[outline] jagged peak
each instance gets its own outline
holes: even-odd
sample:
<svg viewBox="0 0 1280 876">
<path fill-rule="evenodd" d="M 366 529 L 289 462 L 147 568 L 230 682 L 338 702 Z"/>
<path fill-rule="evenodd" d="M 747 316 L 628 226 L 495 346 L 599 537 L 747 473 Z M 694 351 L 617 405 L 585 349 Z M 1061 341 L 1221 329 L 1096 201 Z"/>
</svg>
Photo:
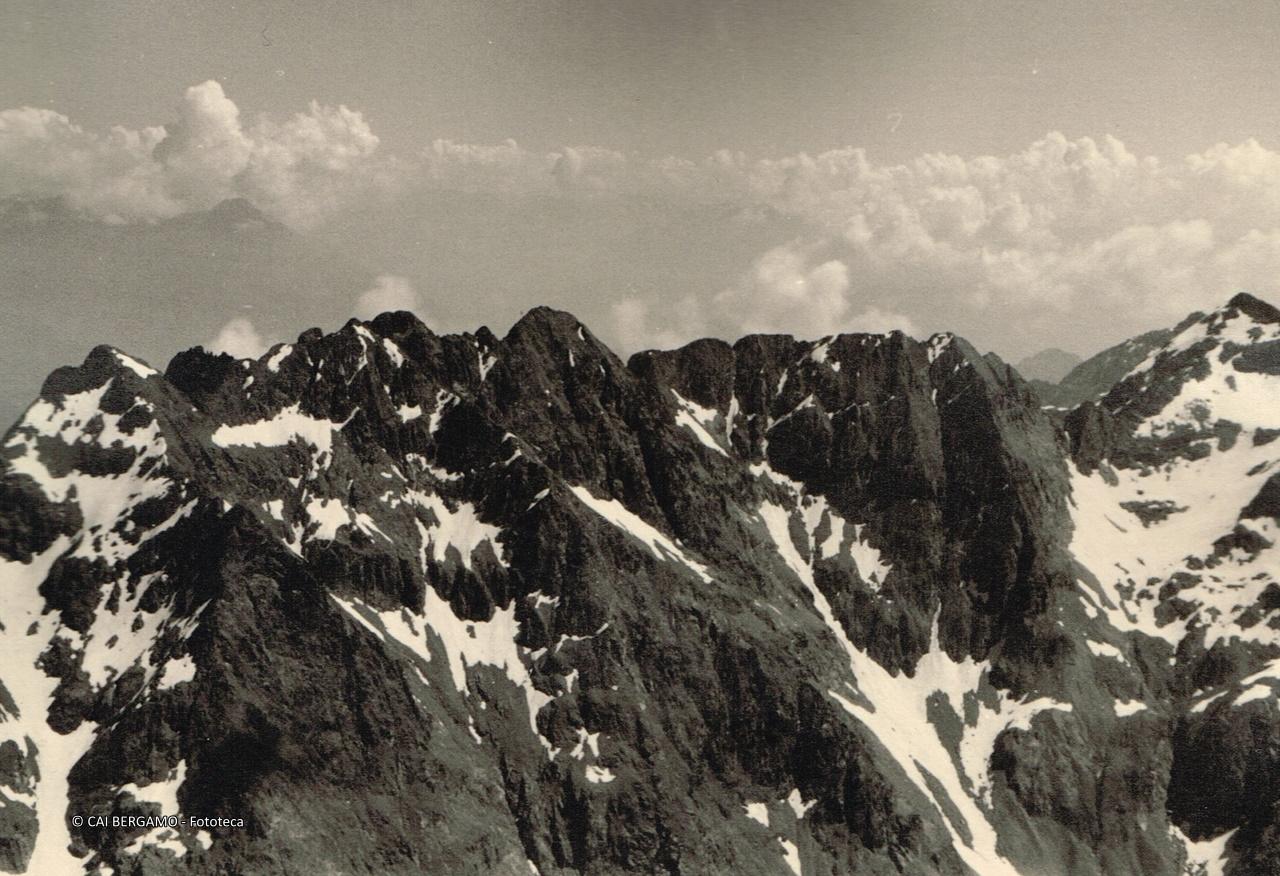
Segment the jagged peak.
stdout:
<svg viewBox="0 0 1280 876">
<path fill-rule="evenodd" d="M 1241 348 L 1251 346 L 1261 341 L 1273 340 L 1280 329 L 1264 329 L 1260 327 L 1280 324 L 1280 310 L 1249 293 L 1239 292 L 1224 305 L 1207 313 L 1199 311 L 1191 313 L 1166 333 L 1167 337 L 1125 375 L 1123 379 L 1128 379 L 1151 369 L 1158 361 L 1173 356 L 1185 357 L 1191 351 L 1213 349 L 1225 343 Z M 1123 343 L 1140 347 L 1147 339 L 1159 339 L 1161 331 L 1147 333 Z"/>
<path fill-rule="evenodd" d="M 585 340 L 586 326 L 571 313 L 544 305 L 538 305 L 525 312 L 512 326 L 503 340 L 507 342 L 538 335 L 550 338 L 565 338 L 576 337 L 580 340 Z"/>
<path fill-rule="evenodd" d="M 959 811 L 994 855 L 1004 822 L 982 803 L 993 755 L 1039 804 L 1047 765 L 1069 777 L 1078 757 L 1118 765 L 1103 781 L 1124 788 L 1123 773 L 1170 774 L 1171 716 L 1182 716 L 1179 675 L 1198 680 L 1191 640 L 1166 670 L 1163 652 L 1121 629 L 1126 593 L 1114 521 L 1127 505 L 1161 510 L 1095 483 L 1073 492 L 1048 419 L 996 358 L 949 333 L 705 339 L 632 358 L 656 373 L 676 363 L 680 399 L 638 381 L 611 380 L 598 343 L 570 313 L 537 307 L 500 342 L 485 330 L 431 341 L 416 370 L 371 352 L 357 383 L 352 358 L 382 347 L 369 339 L 429 338 L 411 313 L 304 333 L 291 364 L 271 368 L 283 344 L 252 363 L 195 348 L 182 360 L 228 378 L 217 386 L 221 404 L 195 410 L 175 392 L 135 443 L 146 457 L 110 449 L 129 421 L 109 418 L 96 447 L 64 428 L 65 441 L 28 441 L 20 465 L 52 476 L 24 481 L 9 496 L 71 497 L 63 472 L 76 471 L 76 502 L 44 501 L 24 518 L 8 514 L 0 538 L 3 556 L 28 557 L 75 537 L 81 561 L 65 563 L 41 590 L 45 570 L 18 578 L 35 618 L 48 606 L 66 613 L 68 633 L 41 621 L 39 641 L 57 645 L 46 664 L 60 672 L 34 697 L 15 684 L 26 726 L 40 731 L 23 765 L 75 793 L 40 814 L 112 798 L 191 758 L 183 803 L 204 799 L 244 749 L 263 741 L 300 751 L 313 734 L 317 715 L 372 749 L 355 755 L 342 743 L 299 774 L 290 794 L 368 774 L 370 788 L 388 787 L 405 773 L 396 748 L 497 778 L 474 789 L 441 781 L 396 786 L 408 804 L 447 819 L 458 796 L 471 821 L 507 825 L 513 807 L 501 789 L 523 781 L 519 828 L 496 853 L 523 866 L 523 836 L 559 837 L 564 806 L 595 812 L 689 812 L 682 782 L 654 798 L 647 777 L 648 751 L 677 769 L 704 769 L 702 751 L 722 751 L 693 829 L 715 831 L 745 799 L 799 827 L 809 809 L 847 819 L 852 814 L 881 836 L 916 816 L 914 799 L 941 847 L 910 847 L 915 861 L 949 850 L 946 811 Z M 754 696 L 784 724 L 824 727 L 817 762 L 793 769 L 788 744 L 731 721 L 705 721 L 696 707 Z M 1095 823 L 1152 802 L 1156 820 L 1164 810 L 1164 785 L 1113 804 L 1065 785 L 1072 823 Z M 686 870 L 713 872 L 742 827 L 739 861 L 760 844 L 745 818 L 712 844 L 714 860 L 689 859 Z M 54 721 L 87 715 L 80 737 L 88 760 L 58 759 Z M 133 379 L 140 363 L 108 346 L 89 357 L 161 397 L 163 381 Z M 805 840 L 817 869 L 839 869 L 849 838 L 837 835 L 831 861 L 815 832 Z M 966 704 L 963 736 L 978 757 L 953 757 L 956 723 L 944 703 Z M 1071 567 L 1073 531 L 1097 538 L 1100 551 Z M 366 850 L 366 824 L 316 823 Z M 854 751 L 866 781 L 825 783 Z M 250 811 L 263 797 L 239 786 L 221 801 Z M 391 826 L 385 848 L 406 848 L 422 832 Z M 1117 720 L 1143 738 L 1112 757 Z M 645 724 L 641 710 L 693 716 L 691 723 Z M 661 862 L 582 860 L 583 866 L 662 869 Z M 440 856 L 405 858 L 404 868 L 449 869 Z M 1166 540 L 1173 554 L 1196 550 L 1177 529 Z M 1274 511 L 1274 489 L 1244 511 Z M 16 622 L 9 643 L 38 641 Z"/>
<path fill-rule="evenodd" d="M 1280 323 L 1280 309 L 1246 292 L 1242 291 L 1233 296 L 1226 305 L 1227 308 L 1238 310 L 1258 322 L 1269 323 Z"/>
<path fill-rule="evenodd" d="M 45 380 L 40 393 L 42 398 L 53 399 L 75 394 L 101 386 L 109 379 L 120 377 L 129 377 L 141 380 L 159 376 L 159 372 L 143 361 L 109 345 L 102 344 L 93 348 L 79 366 L 64 366 L 54 370 Z"/>
<path fill-rule="evenodd" d="M 234 370 L 237 360 L 228 354 L 207 351 L 200 345 L 178 353 L 171 359 L 165 371 L 164 378 L 183 392 L 196 398 L 215 391 L 230 372 Z"/>
<path fill-rule="evenodd" d="M 395 337 L 415 333 L 424 332 L 428 335 L 435 335 L 434 331 L 427 325 L 413 312 L 404 310 L 382 312 L 364 324 L 370 327 L 376 334 L 386 337 Z"/>
<path fill-rule="evenodd" d="M 558 360 L 567 351 L 574 356 L 581 356 L 585 349 L 592 351 L 592 357 L 610 372 L 617 373 L 625 370 L 625 365 L 612 349 L 600 340 L 573 314 L 546 306 L 538 306 L 528 311 L 516 322 L 499 342 L 485 331 L 474 338 L 479 347 L 500 347 L 518 357 L 532 354 L 537 358 L 551 357 Z M 492 343 L 485 344 L 486 336 Z"/>
<path fill-rule="evenodd" d="M 672 351 L 647 350 L 636 353 L 627 362 L 627 369 L 640 376 L 671 387 L 684 397 L 706 407 L 727 408 L 732 391 L 734 350 L 726 341 L 713 338 L 703 338 L 688 343 Z"/>
</svg>

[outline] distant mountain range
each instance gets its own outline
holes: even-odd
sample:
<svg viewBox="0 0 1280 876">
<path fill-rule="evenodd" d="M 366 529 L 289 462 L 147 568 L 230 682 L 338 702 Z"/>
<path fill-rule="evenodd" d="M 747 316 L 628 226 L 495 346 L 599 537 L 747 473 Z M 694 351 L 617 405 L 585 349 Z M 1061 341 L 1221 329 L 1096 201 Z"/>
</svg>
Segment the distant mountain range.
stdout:
<svg viewBox="0 0 1280 876">
<path fill-rule="evenodd" d="M 1015 367 L 1023 377 L 1029 380 L 1037 380 L 1050 383 L 1056 383 L 1061 380 L 1073 369 L 1083 361 L 1079 355 L 1056 348 L 1050 348 L 1016 362 Z"/>
<path fill-rule="evenodd" d="M 1057 411 L 1011 367 L 953 335 L 845 334 L 814 342 L 764 334 L 618 358 L 570 313 L 537 307 L 506 333 L 439 335 L 404 311 L 303 335 L 252 360 L 187 350 L 161 373 L 117 347 L 99 346 L 77 367 L 59 368 L 3 442 L 0 466 L 0 870 L 33 874 L 796 874 L 1252 876 L 1280 870 L 1280 310 L 1243 294 L 1217 309 L 1116 347 L 1075 367 L 1062 381 L 1078 402 Z M 270 239 L 279 232 L 236 210 L 216 233 Z M 93 259 L 134 235 L 103 233 Z"/>
</svg>

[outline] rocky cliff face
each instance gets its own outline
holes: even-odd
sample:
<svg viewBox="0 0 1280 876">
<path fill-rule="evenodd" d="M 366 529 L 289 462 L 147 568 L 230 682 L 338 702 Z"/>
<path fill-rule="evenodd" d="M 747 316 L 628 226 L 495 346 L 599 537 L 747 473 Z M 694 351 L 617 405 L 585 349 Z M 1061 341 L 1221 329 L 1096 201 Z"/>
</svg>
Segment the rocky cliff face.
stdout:
<svg viewBox="0 0 1280 876">
<path fill-rule="evenodd" d="M 764 335 L 618 359 L 570 315 L 537 308 L 506 334 L 439 336 L 404 312 L 304 336 L 253 361 L 188 351 L 162 374 L 110 347 L 50 376 L 38 400 L 4 440 L 0 486 L 0 714 L 0 871 L 40 874 L 408 873 L 1086 874 L 1280 873 L 1280 630 L 1276 552 L 1280 318 L 1265 303 L 1243 298 L 1187 325 L 1098 402 L 1075 409 L 1060 428 L 1013 369 L 953 336 L 843 335 L 810 342 Z M 113 818 L 182 816 L 177 827 Z"/>
</svg>

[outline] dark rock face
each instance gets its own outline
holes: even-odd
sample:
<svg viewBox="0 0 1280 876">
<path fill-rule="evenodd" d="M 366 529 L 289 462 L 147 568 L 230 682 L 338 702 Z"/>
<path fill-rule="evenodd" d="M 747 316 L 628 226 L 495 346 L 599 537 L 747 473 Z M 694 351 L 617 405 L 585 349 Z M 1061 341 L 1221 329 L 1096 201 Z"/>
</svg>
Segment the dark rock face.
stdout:
<svg viewBox="0 0 1280 876">
<path fill-rule="evenodd" d="M 814 342 L 762 335 L 618 359 L 568 313 L 534 309 L 506 334 L 436 335 L 406 312 L 303 336 L 253 361 L 187 351 L 162 375 L 108 347 L 51 376 L 37 402 L 5 438 L 0 483 L 0 581 L 4 586 L 0 761 L 0 870 L 36 873 L 570 873 L 1171 874 L 1225 856 L 1228 874 L 1276 867 L 1274 796 L 1252 790 L 1277 772 L 1274 673 L 1280 610 L 1273 552 L 1277 424 L 1230 419 L 1270 391 L 1268 310 L 1251 299 L 1186 322 L 1139 372 L 1057 424 L 1015 370 L 952 336 L 843 335 Z M 182 824 L 120 826 L 115 817 L 181 816 Z"/>
</svg>

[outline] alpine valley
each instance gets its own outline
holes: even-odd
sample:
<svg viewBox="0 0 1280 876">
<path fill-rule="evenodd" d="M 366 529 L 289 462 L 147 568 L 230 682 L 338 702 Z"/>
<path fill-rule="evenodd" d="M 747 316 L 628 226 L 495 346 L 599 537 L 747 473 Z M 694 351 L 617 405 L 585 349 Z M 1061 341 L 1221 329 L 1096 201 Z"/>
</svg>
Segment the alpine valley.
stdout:
<svg viewBox="0 0 1280 876">
<path fill-rule="evenodd" d="M 1242 293 L 1221 308 L 1079 365 L 1092 388 L 1065 407 L 959 337 L 845 334 L 810 342 L 776 335 L 705 341 L 620 361 L 571 315 L 539 307 L 506 334 L 437 335 L 404 311 L 301 336 L 253 361 L 189 350 L 160 372 L 110 346 L 53 373 L 0 450 L 0 871 L 35 874 L 769 874 L 1221 876 L 1280 874 L 1280 310 Z M 182 816 L 178 826 L 112 827 L 132 816 Z"/>
</svg>

